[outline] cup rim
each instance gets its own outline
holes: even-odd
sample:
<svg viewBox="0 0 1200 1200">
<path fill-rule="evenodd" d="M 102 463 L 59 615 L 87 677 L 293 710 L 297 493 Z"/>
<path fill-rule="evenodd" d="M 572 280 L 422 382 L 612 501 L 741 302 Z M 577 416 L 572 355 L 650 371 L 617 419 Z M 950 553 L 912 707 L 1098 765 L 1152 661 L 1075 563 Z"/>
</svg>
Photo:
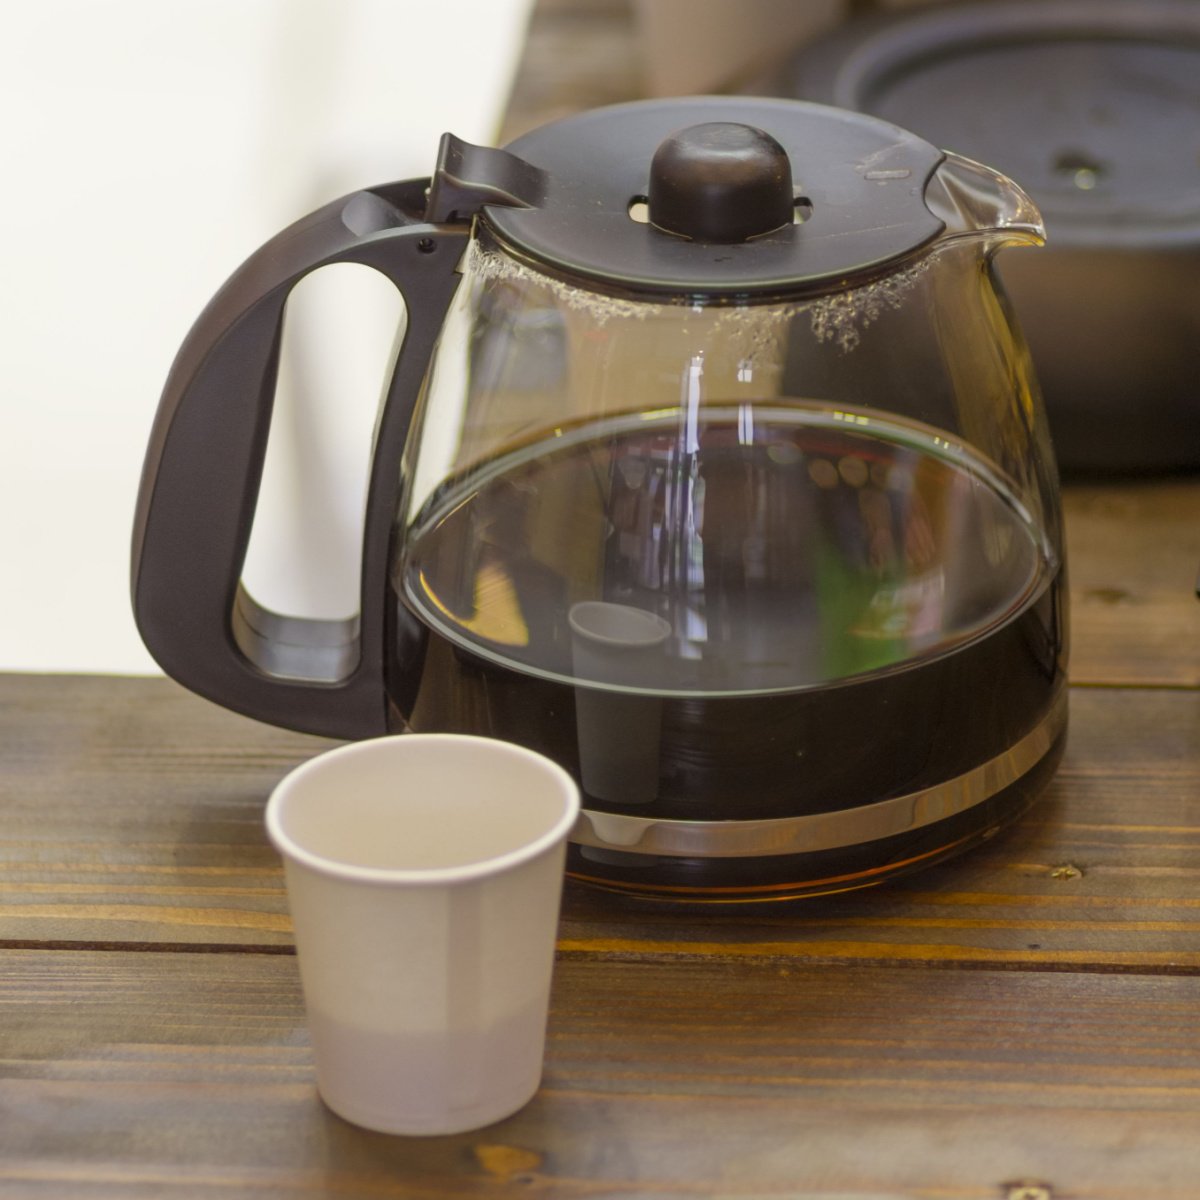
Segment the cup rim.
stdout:
<svg viewBox="0 0 1200 1200">
<path fill-rule="evenodd" d="M 602 601 L 592 600 L 579 602 L 571 606 L 568 615 L 568 622 L 572 632 L 585 641 L 601 647 L 623 650 L 640 651 L 660 646 L 672 634 L 671 624 L 659 615 L 637 607 Z M 643 629 L 633 636 L 620 637 L 587 627 L 580 618 L 580 614 L 593 612 L 598 610 L 607 612 L 613 609 L 622 609 L 637 616 L 643 623 Z"/>
<path fill-rule="evenodd" d="M 324 875 L 350 882 L 396 886 L 429 886 L 467 882 L 495 876 L 536 858 L 565 839 L 578 821 L 582 801 L 576 782 L 566 770 L 546 756 L 522 746 L 495 738 L 453 733 L 408 733 L 385 735 L 353 742 L 319 753 L 286 774 L 273 789 L 267 801 L 264 820 L 269 840 L 283 857 Z M 282 811 L 292 790 L 332 760 L 389 752 L 392 746 L 435 742 L 480 745 L 503 757 L 518 758 L 537 766 L 556 782 L 563 800 L 563 813 L 549 829 L 524 844 L 505 853 L 454 866 L 426 868 L 383 867 L 361 866 L 325 856 L 298 844 L 283 828 Z"/>
</svg>

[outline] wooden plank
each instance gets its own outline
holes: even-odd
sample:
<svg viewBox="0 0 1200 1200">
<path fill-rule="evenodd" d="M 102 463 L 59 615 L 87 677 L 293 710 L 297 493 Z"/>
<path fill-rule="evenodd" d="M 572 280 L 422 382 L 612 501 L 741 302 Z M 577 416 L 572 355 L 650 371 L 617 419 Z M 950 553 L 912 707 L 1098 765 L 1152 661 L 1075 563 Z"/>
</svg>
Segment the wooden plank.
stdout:
<svg viewBox="0 0 1200 1200">
<path fill-rule="evenodd" d="M 262 834 L 262 810 L 271 788 L 288 770 L 334 742 L 272 728 L 222 710 L 164 679 L 0 675 L 0 720 L 6 735 L 4 771 L 0 778 L 0 939 L 29 938 L 40 941 L 197 942 L 287 946 L 291 942 L 279 861 Z"/>
<path fill-rule="evenodd" d="M 514 84 L 497 143 L 501 145 L 542 124 L 583 110 L 635 99 L 641 92 L 639 49 L 630 12 L 630 0 L 538 0 L 531 17 L 523 55 L 514 78 Z"/>
<path fill-rule="evenodd" d="M 1200 968 L 1200 692 L 1077 689 L 1074 693 L 1071 740 L 1063 766 L 1044 799 L 1016 828 L 966 857 L 885 888 L 781 907 L 689 912 L 643 907 L 577 886 L 568 887 L 562 929 L 562 948 L 577 954 L 624 958 L 662 955 L 964 963 L 1055 968 L 1170 971 Z M 10 746 L 0 786 L 0 941 L 38 945 L 69 943 L 232 946 L 285 951 L 291 943 L 280 865 L 261 828 L 262 806 L 273 784 L 293 765 L 329 743 L 257 725 L 191 696 L 169 681 L 0 676 L 0 711 Z"/>
<path fill-rule="evenodd" d="M 523 1112 L 489 1129 L 456 1137 L 407 1140 L 366 1133 L 333 1117 L 317 1101 L 294 959 L 269 956 L 10 951 L 0 954 L 0 1191 L 5 1197 L 354 1196 L 458 1197 L 518 1193 L 567 1197 L 1002 1197 L 1016 1180 L 1041 1182 L 1063 1197 L 1192 1196 L 1200 1169 L 1200 1043 L 1194 1035 L 1200 980 L 916 969 L 903 971 L 714 963 L 630 964 L 564 961 L 557 970 L 543 1090 Z"/>
<path fill-rule="evenodd" d="M 1200 686 L 1200 606 L 1193 592 L 1200 563 L 1200 481 L 1175 479 L 1116 485 L 1070 486 L 1063 490 L 1071 587 L 1072 639 L 1072 678 L 1076 683 Z"/>
</svg>

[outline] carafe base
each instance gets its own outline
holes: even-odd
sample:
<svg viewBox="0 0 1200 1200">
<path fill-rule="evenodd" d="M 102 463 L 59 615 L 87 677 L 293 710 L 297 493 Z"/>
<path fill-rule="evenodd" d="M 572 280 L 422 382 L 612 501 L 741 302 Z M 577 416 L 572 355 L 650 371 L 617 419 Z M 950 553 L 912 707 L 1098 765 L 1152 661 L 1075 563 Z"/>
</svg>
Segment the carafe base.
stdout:
<svg viewBox="0 0 1200 1200">
<path fill-rule="evenodd" d="M 638 853 L 573 844 L 568 847 L 567 876 L 586 885 L 635 899 L 670 905 L 709 905 L 776 902 L 828 895 L 875 886 L 954 857 L 982 844 L 1019 819 L 1036 802 L 1052 778 L 1062 756 L 1067 737 L 1065 722 L 1043 755 L 1022 776 L 983 800 L 945 818 L 892 836 L 816 852 L 750 857 L 684 857 Z"/>
</svg>

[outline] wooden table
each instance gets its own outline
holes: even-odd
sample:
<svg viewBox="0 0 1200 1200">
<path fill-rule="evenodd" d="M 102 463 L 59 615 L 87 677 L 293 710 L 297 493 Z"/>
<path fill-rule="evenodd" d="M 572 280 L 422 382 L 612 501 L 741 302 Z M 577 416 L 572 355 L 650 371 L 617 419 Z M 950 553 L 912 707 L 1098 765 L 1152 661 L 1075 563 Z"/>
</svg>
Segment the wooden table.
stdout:
<svg viewBox="0 0 1200 1200">
<path fill-rule="evenodd" d="M 262 835 L 263 799 L 283 773 L 327 743 L 235 717 L 160 679 L 0 676 L 4 761 L 0 791 L 0 1197 L 545 1195 L 551 1197 L 1195 1197 L 1200 1184 L 1200 613 L 1190 589 L 1200 554 L 1200 481 L 1174 481 L 1067 489 L 1075 652 L 1070 749 L 1050 792 L 1019 826 L 968 857 L 889 887 L 794 905 L 716 914 L 650 911 L 571 885 L 566 892 L 543 1091 L 524 1112 L 477 1135 L 410 1141 L 363 1133 L 325 1112 L 316 1096 L 279 862 Z"/>
<path fill-rule="evenodd" d="M 1200 608 L 1190 593 L 1200 556 L 1200 481 L 1182 480 L 1070 487 L 1066 493 L 1074 634 L 1071 742 L 1055 784 L 1025 821 L 972 855 L 889 887 L 796 905 L 700 914 L 651 910 L 567 886 L 543 1090 L 521 1114 L 478 1134 L 410 1141 L 365 1133 L 330 1115 L 317 1100 L 279 863 L 262 834 L 262 803 L 276 780 L 327 742 L 260 726 L 203 702 L 163 679 L 0 676 L 0 1197 L 458 1197 L 462 1196 L 972 1198 L 1195 1197 L 1200 1190 Z M 514 100 L 514 123 L 579 100 L 579 76 L 563 69 L 560 84 L 532 74 L 545 94 Z M 585 15 L 615 65 L 621 41 L 611 5 L 598 4 Z M 570 63 L 553 19 L 530 38 L 548 64 Z"/>
</svg>

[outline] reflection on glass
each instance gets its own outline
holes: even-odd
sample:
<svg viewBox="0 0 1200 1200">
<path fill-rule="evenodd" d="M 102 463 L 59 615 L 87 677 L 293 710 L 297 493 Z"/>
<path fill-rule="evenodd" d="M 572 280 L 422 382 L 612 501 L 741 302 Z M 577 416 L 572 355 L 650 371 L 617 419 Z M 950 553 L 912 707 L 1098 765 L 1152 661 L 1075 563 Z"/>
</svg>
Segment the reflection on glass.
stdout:
<svg viewBox="0 0 1200 1200">
<path fill-rule="evenodd" d="M 1045 584 L 1053 557 L 1004 479 L 979 455 L 930 428 L 875 412 L 784 400 L 700 407 L 685 390 L 678 409 L 600 420 L 566 428 L 552 442 L 511 452 L 440 488 L 410 528 L 403 590 L 416 613 L 454 642 L 521 671 L 573 682 L 674 694 L 721 695 L 770 692 L 824 685 L 938 656 L 1013 617 Z M 592 601 L 637 610 L 663 623 L 651 679 L 645 654 L 612 657 L 602 672 L 580 655 L 569 613 Z"/>
</svg>

